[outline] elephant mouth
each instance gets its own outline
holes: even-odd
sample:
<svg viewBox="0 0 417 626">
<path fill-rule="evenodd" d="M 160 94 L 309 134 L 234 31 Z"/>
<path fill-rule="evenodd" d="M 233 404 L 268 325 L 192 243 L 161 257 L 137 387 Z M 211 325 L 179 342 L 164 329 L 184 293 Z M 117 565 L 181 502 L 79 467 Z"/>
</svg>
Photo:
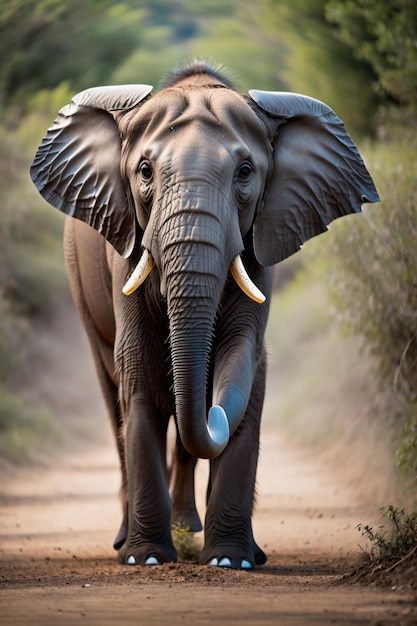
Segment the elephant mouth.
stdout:
<svg viewBox="0 0 417 626">
<path fill-rule="evenodd" d="M 230 266 L 230 272 L 240 289 L 251 299 L 260 304 L 264 303 L 266 298 L 253 282 L 245 270 L 241 257 L 238 254 L 233 260 Z M 138 287 L 144 282 L 152 270 L 154 265 L 154 261 L 149 251 L 145 249 L 137 265 L 123 288 L 123 293 L 128 296 L 135 292 Z"/>
</svg>

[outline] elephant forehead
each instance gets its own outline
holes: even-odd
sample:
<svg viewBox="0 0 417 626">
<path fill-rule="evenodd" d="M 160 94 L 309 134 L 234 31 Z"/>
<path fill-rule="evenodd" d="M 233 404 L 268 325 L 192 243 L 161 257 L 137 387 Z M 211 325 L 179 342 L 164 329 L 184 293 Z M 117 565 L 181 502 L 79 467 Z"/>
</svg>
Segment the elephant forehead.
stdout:
<svg viewBox="0 0 417 626">
<path fill-rule="evenodd" d="M 166 142 L 168 136 L 175 142 L 175 134 L 185 130 L 190 131 L 188 135 L 215 134 L 219 141 L 241 143 L 246 141 L 261 143 L 264 139 L 264 133 L 260 122 L 242 96 L 235 92 L 226 88 L 188 87 L 186 88 L 173 88 L 164 90 L 145 103 L 132 121 L 130 125 L 138 141 Z"/>
</svg>

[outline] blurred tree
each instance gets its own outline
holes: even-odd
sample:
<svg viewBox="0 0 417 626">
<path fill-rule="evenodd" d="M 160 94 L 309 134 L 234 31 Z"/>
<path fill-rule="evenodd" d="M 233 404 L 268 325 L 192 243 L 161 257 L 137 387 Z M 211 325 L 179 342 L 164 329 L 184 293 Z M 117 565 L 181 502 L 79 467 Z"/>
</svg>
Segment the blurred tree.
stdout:
<svg viewBox="0 0 417 626">
<path fill-rule="evenodd" d="M 325 241 L 321 242 L 321 254 L 328 259 L 325 276 L 339 319 L 351 333 L 362 338 L 364 350 L 373 355 L 376 368 L 375 374 L 383 390 L 393 389 L 400 401 L 394 414 L 383 410 L 377 419 L 393 423 L 394 418 L 402 429 L 399 435 L 398 460 L 401 466 L 417 475 L 417 283 L 416 279 L 417 251 L 416 243 L 417 233 L 417 143 L 415 135 L 407 128 L 393 140 L 378 144 L 367 153 L 367 160 L 383 203 L 367 207 L 363 216 L 351 216 L 335 223 Z"/>
<path fill-rule="evenodd" d="M 376 74 L 379 87 L 385 96 L 391 97 L 403 104 L 416 106 L 417 100 L 417 5 L 415 0 L 363 0 L 359 2 L 352 0 L 331 0 L 326 7 L 326 14 L 329 20 L 338 25 L 339 29 L 340 39 L 351 47 L 356 57 L 368 61 Z"/>
<path fill-rule="evenodd" d="M 276 90 L 284 86 L 279 74 L 281 66 L 280 61 L 285 55 L 285 49 L 279 34 L 266 32 L 260 17 L 260 3 L 252 3 L 239 8 L 238 13 L 227 17 L 220 15 L 211 20 L 199 38 L 190 42 L 189 47 L 193 56 L 204 57 L 217 60 L 229 70 L 233 81 L 235 75 L 236 87 L 245 90 L 252 88 Z"/>
<path fill-rule="evenodd" d="M 0 67 L 0 104 L 22 105 L 27 97 L 38 89 L 53 88 L 65 80 L 70 82 L 77 89 L 104 82 L 111 69 L 125 58 L 140 42 L 141 33 L 140 26 L 142 12 L 111 0 L 96 0 L 87 3 L 82 0 L 72 0 L 71 4 L 65 0 L 11 0 L 0 5 L 0 55 L 3 61 Z"/>
<path fill-rule="evenodd" d="M 279 64 L 278 60 L 284 55 L 284 48 L 276 32 L 269 34 L 264 31 L 264 25 L 258 18 L 260 5 L 263 1 L 247 5 L 234 0 L 219 2 L 188 0 L 174 4 L 158 0 L 156 6 L 150 5 L 147 13 L 140 47 L 133 50 L 131 54 L 122 64 L 117 67 L 111 77 L 111 82 L 147 82 L 157 86 L 161 78 L 175 66 L 185 61 L 200 58 L 221 63 L 232 80 L 235 78 L 237 88 L 245 89 L 255 87 L 267 89 L 277 89 L 283 86 L 278 75 Z"/>
<path fill-rule="evenodd" d="M 81 0 L 10 0 L 0 6 L 0 52 L 4 61 L 0 67 L 0 104 L 12 104 L 23 109 L 27 98 L 39 89 L 54 88 L 65 80 L 74 91 L 93 85 L 123 80 L 157 82 L 161 76 L 182 60 L 196 56 L 220 61 L 241 79 L 243 85 L 270 89 L 285 88 L 306 93 L 328 102 L 355 133 L 369 132 L 374 126 L 375 112 L 382 92 L 405 103 L 416 102 L 417 82 L 416 40 L 417 14 L 414 0 L 363 0 L 359 3 L 351 0 L 256 0 L 249 4 L 233 0 L 140 0 L 93 0 L 87 3 Z"/>
<path fill-rule="evenodd" d="M 375 131 L 375 115 L 378 103 L 377 97 L 374 91 L 375 74 L 369 63 L 355 57 L 350 46 L 339 40 L 335 27 L 326 20 L 326 0 L 265 0 L 262 9 L 262 21 L 266 32 L 273 32 L 284 41 L 288 49 L 284 64 L 280 72 L 288 89 L 306 94 L 324 101 L 330 105 L 346 123 L 349 130 L 358 135 Z"/>
</svg>

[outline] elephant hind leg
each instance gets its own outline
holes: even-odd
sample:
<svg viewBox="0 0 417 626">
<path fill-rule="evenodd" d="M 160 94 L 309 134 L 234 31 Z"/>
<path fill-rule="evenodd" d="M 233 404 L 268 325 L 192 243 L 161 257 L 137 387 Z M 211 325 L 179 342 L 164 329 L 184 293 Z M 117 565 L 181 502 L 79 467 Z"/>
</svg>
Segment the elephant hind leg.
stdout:
<svg viewBox="0 0 417 626">
<path fill-rule="evenodd" d="M 117 550 L 126 541 L 127 528 L 127 479 L 123 431 L 123 421 L 119 403 L 118 380 L 115 373 L 114 352 L 115 321 L 112 306 L 112 288 L 110 271 L 107 260 L 107 251 L 109 247 L 101 236 L 87 225 L 75 219 L 67 218 L 65 222 L 64 237 L 64 249 L 67 274 L 74 303 L 88 338 L 95 366 L 97 376 L 115 439 L 120 463 L 122 479 L 120 492 L 123 510 L 123 521 L 114 543 Z"/>
<path fill-rule="evenodd" d="M 195 468 L 197 463 L 197 459 L 189 454 L 183 445 L 178 435 L 177 438 L 171 466 L 170 474 L 172 509 L 171 521 L 173 526 L 179 526 L 192 532 L 198 532 L 202 530 L 202 524 L 196 507 L 195 498 Z"/>
<path fill-rule="evenodd" d="M 162 414 L 143 392 L 142 386 L 130 396 L 126 411 L 126 457 L 128 472 L 128 529 L 126 541 L 119 551 L 119 559 L 122 563 L 130 565 L 154 565 L 177 561 L 177 554 L 172 540 L 171 529 L 171 501 L 168 490 L 166 458 L 166 443 L 168 416 Z"/>
<path fill-rule="evenodd" d="M 126 541 L 128 524 L 128 495 L 127 476 L 125 446 L 123 431 L 123 419 L 121 412 L 118 396 L 118 389 L 108 375 L 96 345 L 92 349 L 95 361 L 97 373 L 110 422 L 113 433 L 119 460 L 121 473 L 121 484 L 119 493 L 122 507 L 122 521 L 113 543 L 114 550 L 119 550 Z"/>
<path fill-rule="evenodd" d="M 108 374 L 101 351 L 97 342 L 92 348 L 94 358 L 98 377 L 110 422 L 113 433 L 119 460 L 121 473 L 121 484 L 119 493 L 121 502 L 123 515 L 121 524 L 113 543 L 114 550 L 119 550 L 123 545 L 126 540 L 128 524 L 128 491 L 126 461 L 125 444 L 123 432 L 123 419 L 119 402 L 118 393 L 118 388 L 111 379 Z M 106 345 L 103 347 L 107 350 L 110 348 Z"/>
</svg>

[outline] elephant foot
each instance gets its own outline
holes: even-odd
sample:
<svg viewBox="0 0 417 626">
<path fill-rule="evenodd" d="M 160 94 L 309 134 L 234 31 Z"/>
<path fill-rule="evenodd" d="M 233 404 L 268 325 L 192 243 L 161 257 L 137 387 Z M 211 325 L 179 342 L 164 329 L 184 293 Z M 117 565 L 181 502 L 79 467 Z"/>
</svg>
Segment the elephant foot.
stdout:
<svg viewBox="0 0 417 626">
<path fill-rule="evenodd" d="M 224 557 L 219 560 L 215 557 L 209 561 L 207 565 L 214 566 L 223 567 L 237 569 L 243 569 L 250 570 L 254 568 L 254 566 L 249 560 L 243 559 L 234 562 L 230 559 L 228 557 Z"/>
<path fill-rule="evenodd" d="M 153 556 L 149 556 L 146 560 L 144 564 L 145 565 L 161 565 L 157 558 Z M 127 560 L 126 563 L 129 565 L 136 565 L 136 560 L 134 556 L 130 555 Z"/>
<path fill-rule="evenodd" d="M 251 533 L 248 539 L 246 548 L 242 540 L 231 543 L 223 541 L 216 544 L 206 544 L 201 553 L 199 563 L 208 565 L 243 570 L 253 570 L 256 565 L 262 565 L 267 562 L 267 558 L 263 550 L 257 545 Z"/>
<path fill-rule="evenodd" d="M 228 545 L 223 544 L 216 547 L 204 548 L 199 559 L 200 564 L 214 566 L 243 570 L 253 570 L 256 565 L 261 565 L 265 563 L 267 559 L 263 551 L 254 543 L 245 550 L 241 545 L 238 549 L 235 545 Z"/>
<path fill-rule="evenodd" d="M 119 551 L 119 560 L 122 564 L 131 565 L 161 565 L 164 563 L 177 562 L 177 554 L 173 545 L 160 545 L 148 543 L 133 547 L 128 545 L 125 543 Z"/>
</svg>

